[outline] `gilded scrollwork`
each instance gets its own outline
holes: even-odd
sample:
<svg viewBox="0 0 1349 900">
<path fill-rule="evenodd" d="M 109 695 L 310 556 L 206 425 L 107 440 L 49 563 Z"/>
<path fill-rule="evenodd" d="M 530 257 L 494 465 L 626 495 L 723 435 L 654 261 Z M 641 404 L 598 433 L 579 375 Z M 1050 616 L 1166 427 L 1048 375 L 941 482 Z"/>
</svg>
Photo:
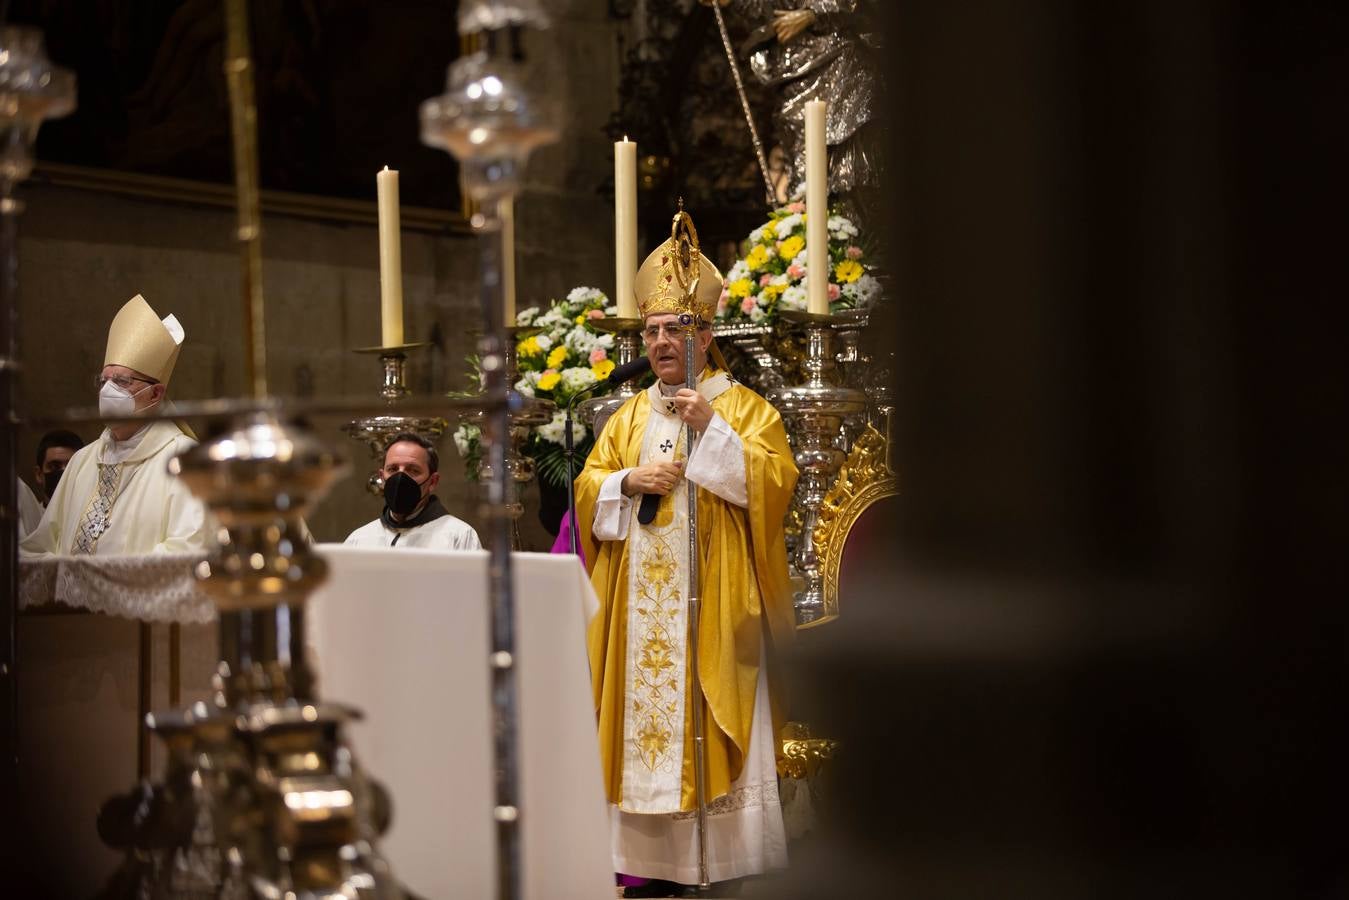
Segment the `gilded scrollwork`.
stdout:
<svg viewBox="0 0 1349 900">
<path fill-rule="evenodd" d="M 808 726 L 798 722 L 787 722 L 783 728 L 779 758 L 777 764 L 779 776 L 784 778 L 803 779 L 814 776 L 828 760 L 833 758 L 839 747 L 839 742 L 832 739 L 813 737 Z"/>
<path fill-rule="evenodd" d="M 820 554 L 824 595 L 825 615 L 805 627 L 811 627 L 835 619 L 839 613 L 839 587 L 843 554 L 850 531 L 865 510 L 875 502 L 898 493 L 898 478 L 889 465 L 889 438 L 869 423 L 857 438 L 835 482 L 822 501 L 814 533 L 814 540 Z"/>
</svg>

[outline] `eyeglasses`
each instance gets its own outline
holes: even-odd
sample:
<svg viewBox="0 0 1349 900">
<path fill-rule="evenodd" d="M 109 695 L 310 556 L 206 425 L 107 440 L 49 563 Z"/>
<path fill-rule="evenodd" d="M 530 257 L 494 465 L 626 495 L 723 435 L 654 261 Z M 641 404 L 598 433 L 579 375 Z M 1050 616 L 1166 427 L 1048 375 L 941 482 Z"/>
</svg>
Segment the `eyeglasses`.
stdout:
<svg viewBox="0 0 1349 900">
<path fill-rule="evenodd" d="M 116 375 L 106 378 L 100 374 L 96 376 L 95 383 L 97 389 L 101 391 L 103 387 L 106 383 L 111 382 L 123 391 L 129 392 L 134 382 L 140 382 L 153 385 L 158 383 L 157 381 L 134 376 Z"/>
<path fill-rule="evenodd" d="M 682 340 L 685 334 L 685 326 L 672 322 L 662 325 L 649 325 L 642 331 L 642 337 L 647 344 L 653 344 L 660 340 L 662 334 L 671 342 Z M 700 323 L 699 330 L 705 330 L 707 326 Z"/>
</svg>

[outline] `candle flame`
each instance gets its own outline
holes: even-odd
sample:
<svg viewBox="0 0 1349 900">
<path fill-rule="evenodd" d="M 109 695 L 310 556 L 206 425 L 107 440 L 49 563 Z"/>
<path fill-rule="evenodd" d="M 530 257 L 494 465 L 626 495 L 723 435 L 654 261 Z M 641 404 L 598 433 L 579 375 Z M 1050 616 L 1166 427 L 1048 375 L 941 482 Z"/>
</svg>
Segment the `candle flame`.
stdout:
<svg viewBox="0 0 1349 900">
<path fill-rule="evenodd" d="M 629 139 L 626 133 L 625 134 L 623 138 L 623 142 L 629 142 Z"/>
</svg>

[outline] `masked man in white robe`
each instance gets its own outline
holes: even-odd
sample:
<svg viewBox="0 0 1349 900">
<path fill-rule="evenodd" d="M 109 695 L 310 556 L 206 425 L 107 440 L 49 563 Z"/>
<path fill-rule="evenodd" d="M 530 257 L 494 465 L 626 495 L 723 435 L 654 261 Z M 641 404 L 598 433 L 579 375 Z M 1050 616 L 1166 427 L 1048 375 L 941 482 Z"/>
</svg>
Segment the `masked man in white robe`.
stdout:
<svg viewBox="0 0 1349 900">
<path fill-rule="evenodd" d="M 713 265 L 699 256 L 697 283 L 673 268 L 681 250 L 672 238 L 649 256 L 634 279 L 646 350 L 659 381 L 618 408 L 600 434 L 576 483 L 578 529 L 601 609 L 588 626 L 588 642 L 603 774 L 610 803 L 615 871 L 655 881 L 625 888 L 625 896 L 676 896 L 700 880 L 696 817 L 693 722 L 698 717 L 706 740 L 707 874 L 711 882 L 728 881 L 786 865 L 786 841 L 775 768 L 777 737 L 785 712 L 776 666 L 778 650 L 793 637 L 794 621 L 783 522 L 798 475 L 780 415 L 766 400 L 731 379 L 715 350 L 710 325 L 723 280 Z M 692 689 L 693 656 L 688 609 L 691 566 L 687 496 L 697 490 L 697 541 L 700 609 L 696 669 L 705 701 Z M 696 390 L 686 387 L 685 328 L 693 327 Z M 709 349 L 720 366 L 708 364 Z"/>
<path fill-rule="evenodd" d="M 206 535 L 204 508 L 179 479 L 168 472 L 169 461 L 197 443 L 172 421 L 131 422 L 109 425 L 96 440 L 78 450 L 69 461 L 37 527 L 21 542 L 21 555 L 126 555 L 204 550 Z M 121 307 L 109 330 L 104 365 L 96 380 L 100 412 L 106 417 L 161 409 L 185 334 L 175 316 L 159 317 L 140 294 Z"/>
<path fill-rule="evenodd" d="M 439 483 L 438 452 L 430 441 L 414 433 L 406 432 L 393 436 L 386 449 L 383 469 L 385 506 L 379 518 L 353 531 L 345 541 L 346 545 L 362 547 L 415 547 L 444 550 L 479 550 L 482 546 L 475 529 L 448 512 L 434 492 Z"/>
</svg>

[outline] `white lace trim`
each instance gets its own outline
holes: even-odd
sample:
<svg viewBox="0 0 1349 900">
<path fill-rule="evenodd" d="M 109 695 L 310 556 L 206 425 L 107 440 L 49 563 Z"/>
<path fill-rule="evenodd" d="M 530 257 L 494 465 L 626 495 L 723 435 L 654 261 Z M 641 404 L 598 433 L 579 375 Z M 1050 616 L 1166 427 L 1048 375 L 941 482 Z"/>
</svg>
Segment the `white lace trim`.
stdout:
<svg viewBox="0 0 1349 900">
<path fill-rule="evenodd" d="M 215 605 L 199 588 L 194 573 L 195 566 L 206 555 L 177 553 L 131 556 L 64 556 L 20 560 L 20 609 L 54 602 L 102 613 L 149 622 L 175 622 L 187 624 L 203 624 L 216 619 Z"/>
<path fill-rule="evenodd" d="M 736 789 L 709 802 L 707 808 L 709 816 L 723 815 L 751 808 L 761 808 L 765 806 L 780 806 L 779 786 L 775 781 L 748 785 Z M 671 814 L 675 821 L 693 819 L 696 815 L 696 810 Z"/>
</svg>

